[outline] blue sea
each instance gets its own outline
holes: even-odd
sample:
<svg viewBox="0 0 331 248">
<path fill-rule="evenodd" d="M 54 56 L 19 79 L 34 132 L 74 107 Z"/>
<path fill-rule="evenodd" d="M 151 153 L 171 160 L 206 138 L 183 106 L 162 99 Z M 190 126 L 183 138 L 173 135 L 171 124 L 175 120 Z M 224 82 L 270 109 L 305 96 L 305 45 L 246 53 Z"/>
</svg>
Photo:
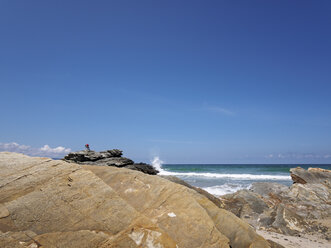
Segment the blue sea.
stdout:
<svg viewBox="0 0 331 248">
<path fill-rule="evenodd" d="M 293 184 L 290 175 L 290 169 L 299 166 L 306 169 L 310 167 L 315 167 L 327 169 L 331 169 L 331 164 L 309 164 L 311 165 L 303 164 L 161 164 L 161 162 L 158 158 L 153 160 L 153 165 L 160 171 L 159 175 L 172 175 L 180 178 L 192 185 L 203 189 L 214 195 L 218 196 L 230 193 L 233 193 L 241 189 L 249 189 L 253 182 L 275 182 L 289 186 Z"/>
</svg>

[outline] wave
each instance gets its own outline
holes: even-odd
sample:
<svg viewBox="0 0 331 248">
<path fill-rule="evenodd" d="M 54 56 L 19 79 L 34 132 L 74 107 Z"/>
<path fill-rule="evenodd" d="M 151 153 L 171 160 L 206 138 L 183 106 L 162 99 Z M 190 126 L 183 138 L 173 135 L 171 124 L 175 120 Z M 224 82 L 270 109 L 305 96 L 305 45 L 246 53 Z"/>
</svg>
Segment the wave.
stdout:
<svg viewBox="0 0 331 248">
<path fill-rule="evenodd" d="M 189 172 L 185 173 L 177 172 L 172 172 L 163 170 L 158 174 L 163 175 L 186 176 L 191 177 L 197 177 L 218 178 L 229 178 L 245 180 L 291 180 L 291 176 L 279 175 L 267 175 L 241 174 L 231 174 L 211 173 L 203 173 Z"/>
<path fill-rule="evenodd" d="M 158 157 L 154 157 L 152 161 L 151 162 L 154 167 L 159 171 L 159 175 L 170 175 L 182 177 L 194 177 L 215 178 L 228 178 L 232 179 L 249 180 L 291 180 L 291 177 L 287 175 L 272 175 L 264 174 L 260 175 L 250 174 L 231 174 L 203 172 L 176 172 L 168 171 L 163 169 L 162 166 L 163 161 Z"/>
<path fill-rule="evenodd" d="M 247 186 L 235 184 L 225 184 L 221 185 L 217 185 L 209 187 L 205 187 L 201 188 L 212 194 L 216 196 L 220 196 L 222 195 L 234 193 L 239 190 L 245 189 L 249 189 L 251 186 L 252 185 Z"/>
</svg>

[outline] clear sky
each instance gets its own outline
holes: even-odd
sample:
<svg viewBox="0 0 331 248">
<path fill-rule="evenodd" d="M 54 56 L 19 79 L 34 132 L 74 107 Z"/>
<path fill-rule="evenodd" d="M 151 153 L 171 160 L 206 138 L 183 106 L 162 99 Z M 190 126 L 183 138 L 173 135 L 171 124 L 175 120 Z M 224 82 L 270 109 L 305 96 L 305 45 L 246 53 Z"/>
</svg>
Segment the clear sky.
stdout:
<svg viewBox="0 0 331 248">
<path fill-rule="evenodd" d="M 138 161 L 148 162 L 155 154 L 168 163 L 331 163 L 331 1 L 263 1 L 177 1 L 125 1 L 86 1 L 0 0 L 0 92 L 1 115 L 0 128 L 0 150 L 21 149 L 46 151 L 57 148 L 59 152 L 83 149 L 86 142 L 95 150 L 118 148 L 124 150 L 124 155 Z"/>
</svg>

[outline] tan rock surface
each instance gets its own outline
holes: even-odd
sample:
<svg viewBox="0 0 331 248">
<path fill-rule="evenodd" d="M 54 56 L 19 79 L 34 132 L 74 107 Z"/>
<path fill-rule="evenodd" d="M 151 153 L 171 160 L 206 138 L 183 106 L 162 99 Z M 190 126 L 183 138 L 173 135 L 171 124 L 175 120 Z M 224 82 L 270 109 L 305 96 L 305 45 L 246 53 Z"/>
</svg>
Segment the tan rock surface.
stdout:
<svg viewBox="0 0 331 248">
<path fill-rule="evenodd" d="M 86 166 L 43 158 L 32 158 L 21 154 L 9 153 L 0 153 L 0 247 L 136 247 L 229 247 L 229 242 L 232 248 L 238 247 L 269 247 L 268 243 L 247 224 L 229 212 L 219 208 L 204 196 L 191 189 L 171 182 L 156 176 L 152 176 L 130 170 L 110 167 Z"/>
</svg>

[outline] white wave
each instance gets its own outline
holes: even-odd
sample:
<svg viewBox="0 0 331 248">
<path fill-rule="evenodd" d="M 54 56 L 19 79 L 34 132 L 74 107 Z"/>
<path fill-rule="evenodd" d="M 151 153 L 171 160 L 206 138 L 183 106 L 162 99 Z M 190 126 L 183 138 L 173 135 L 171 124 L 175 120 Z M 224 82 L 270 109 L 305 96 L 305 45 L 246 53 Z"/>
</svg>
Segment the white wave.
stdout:
<svg viewBox="0 0 331 248">
<path fill-rule="evenodd" d="M 151 162 L 154 167 L 159 171 L 159 175 L 168 175 L 188 177 L 196 177 L 217 178 L 228 178 L 232 179 L 249 180 L 291 180 L 291 176 L 279 175 L 265 175 L 243 174 L 227 174 L 215 173 L 211 173 L 205 172 L 207 173 L 187 172 L 175 172 L 167 171 L 162 168 L 163 161 L 157 156 L 156 155 Z"/>
<path fill-rule="evenodd" d="M 212 194 L 216 196 L 219 196 L 236 192 L 236 191 L 244 189 L 249 189 L 251 185 L 247 186 L 242 185 L 230 184 L 225 184 L 221 185 L 217 185 L 209 187 L 207 187 L 201 188 Z"/>
<path fill-rule="evenodd" d="M 205 173 L 187 172 L 183 173 L 177 172 L 172 172 L 161 169 L 160 174 L 163 175 L 185 176 L 190 177 L 197 177 L 218 178 L 228 178 L 244 180 L 291 180 L 291 176 L 279 175 L 264 175 L 244 174 L 231 174 L 211 173 Z"/>
</svg>

